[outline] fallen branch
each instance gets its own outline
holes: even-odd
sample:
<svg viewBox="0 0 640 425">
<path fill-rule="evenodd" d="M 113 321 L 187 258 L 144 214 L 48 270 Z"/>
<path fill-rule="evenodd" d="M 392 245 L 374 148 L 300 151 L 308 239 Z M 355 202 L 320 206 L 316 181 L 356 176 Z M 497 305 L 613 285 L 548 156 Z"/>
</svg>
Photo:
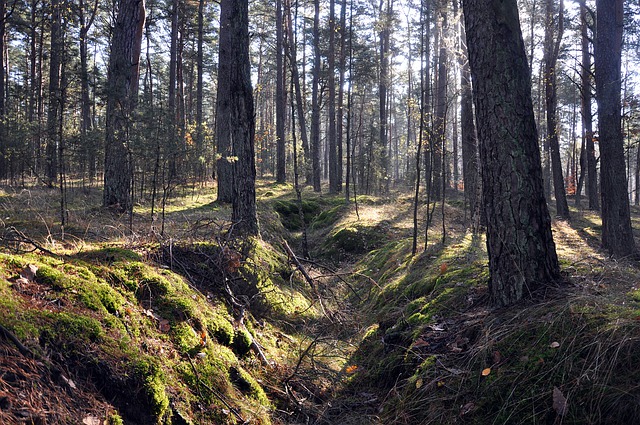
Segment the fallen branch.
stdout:
<svg viewBox="0 0 640 425">
<path fill-rule="evenodd" d="M 289 257 L 296 265 L 314 292 L 318 291 L 317 290 L 315 284 L 313 280 L 305 268 L 292 250 L 285 239 L 281 243 L 287 253 Z"/>
<path fill-rule="evenodd" d="M 45 253 L 55 257 L 61 257 L 61 255 L 53 252 L 44 247 L 34 240 L 25 235 L 24 233 L 15 228 L 16 227 L 10 226 L 6 231 L 1 240 L 8 242 L 21 243 L 27 243 L 33 246 L 34 248 L 32 251 L 37 249 Z"/>
<path fill-rule="evenodd" d="M 11 332 L 6 328 L 0 324 L 0 334 L 6 339 L 10 341 L 15 345 L 22 355 L 30 357 L 35 357 L 32 351 L 21 343 L 21 341 Z"/>
</svg>

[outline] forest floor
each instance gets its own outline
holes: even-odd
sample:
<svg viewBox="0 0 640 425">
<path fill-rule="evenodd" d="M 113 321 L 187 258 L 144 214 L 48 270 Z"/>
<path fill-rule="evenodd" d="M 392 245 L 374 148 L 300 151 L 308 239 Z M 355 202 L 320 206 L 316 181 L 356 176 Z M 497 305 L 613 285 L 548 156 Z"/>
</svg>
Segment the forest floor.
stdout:
<svg viewBox="0 0 640 425">
<path fill-rule="evenodd" d="M 455 193 L 434 207 L 426 245 L 422 218 L 417 255 L 411 255 L 413 222 L 412 195 L 398 191 L 387 197 L 359 196 L 357 204 L 345 205 L 343 198 L 303 191 L 304 227 L 292 187 L 261 182 L 257 191 L 262 240 L 238 241 L 230 237 L 229 206 L 216 204 L 213 187 L 182 187 L 173 191 L 162 211 L 138 205 L 131 217 L 115 215 L 100 208 L 100 191 L 95 188 L 70 190 L 63 229 L 60 218 L 59 192 L 41 188 L 3 189 L 0 195 L 0 276 L 0 423 L 144 424 L 149 423 L 197 424 L 220 423 L 328 424 L 555 423 L 640 423 L 640 284 L 637 263 L 610 259 L 599 248 L 601 221 L 594 212 L 573 209 L 571 221 L 554 220 L 553 230 L 564 280 L 533 293 L 528 301 L 507 309 L 492 309 L 487 296 L 488 271 L 483 236 L 470 233 L 461 195 Z M 632 208 L 634 229 L 640 232 L 640 210 Z M 302 258 L 305 229 L 310 258 Z"/>
</svg>

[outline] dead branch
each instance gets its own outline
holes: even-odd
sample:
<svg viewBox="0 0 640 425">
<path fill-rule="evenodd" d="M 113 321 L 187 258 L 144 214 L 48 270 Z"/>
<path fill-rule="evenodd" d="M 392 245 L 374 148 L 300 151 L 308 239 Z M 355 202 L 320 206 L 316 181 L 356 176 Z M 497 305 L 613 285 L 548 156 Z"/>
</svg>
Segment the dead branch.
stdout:
<svg viewBox="0 0 640 425">
<path fill-rule="evenodd" d="M 289 257 L 296 265 L 314 292 L 318 292 L 317 291 L 315 284 L 313 280 L 305 268 L 297 257 L 292 250 L 286 241 L 287 240 L 282 240 L 281 244 L 287 253 Z"/>
<path fill-rule="evenodd" d="M 21 341 L 11 332 L 6 328 L 0 324 L 0 334 L 6 339 L 10 341 L 15 345 L 22 355 L 30 357 L 35 357 L 32 351 L 21 343 Z"/>
</svg>

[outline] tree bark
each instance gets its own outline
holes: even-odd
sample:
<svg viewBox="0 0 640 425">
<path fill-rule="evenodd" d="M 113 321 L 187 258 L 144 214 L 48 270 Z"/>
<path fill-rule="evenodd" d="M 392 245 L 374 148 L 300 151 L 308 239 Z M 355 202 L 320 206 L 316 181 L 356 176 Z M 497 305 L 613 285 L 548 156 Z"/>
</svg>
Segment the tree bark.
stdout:
<svg viewBox="0 0 640 425">
<path fill-rule="evenodd" d="M 560 279 L 559 266 L 551 231 L 551 221 L 544 198 L 540 158 L 531 95 L 530 75 L 521 32 L 516 0 L 463 0 L 470 66 L 473 79 L 473 87 L 482 171 L 484 203 L 487 220 L 487 245 L 490 275 L 489 288 L 492 301 L 498 307 L 514 304 L 542 286 Z"/>
<path fill-rule="evenodd" d="M 248 8 L 248 0 L 222 0 L 220 4 L 220 27 L 219 64 L 226 63 L 225 72 L 218 72 L 218 107 L 224 108 L 224 119 L 228 120 L 228 125 L 218 126 L 218 130 L 224 129 L 227 134 L 219 134 L 231 143 L 231 152 L 235 159 L 232 163 L 232 186 L 233 190 L 232 211 L 232 218 L 236 230 L 243 235 L 259 235 L 256 211 L 255 182 L 256 177 L 254 144 L 255 122 L 249 53 Z M 225 97 L 221 98 L 222 93 Z"/>
<path fill-rule="evenodd" d="M 137 102 L 139 67 L 141 49 L 142 35 L 145 19 L 145 5 L 143 0 L 120 0 L 116 22 L 113 32 L 109 62 L 107 86 L 107 94 L 105 160 L 103 203 L 104 207 L 110 207 L 120 212 L 132 211 L 132 204 L 131 186 L 132 178 L 132 167 L 129 147 L 132 118 Z"/>
<path fill-rule="evenodd" d="M 623 24 L 623 0 L 596 0 L 596 26 L 595 59 L 596 71 L 595 75 L 598 110 L 599 134 L 601 166 L 602 232 L 602 246 L 616 257 L 636 256 L 636 249 L 631 226 L 630 212 L 625 171 L 624 143 L 621 125 L 621 59 Z"/>
</svg>

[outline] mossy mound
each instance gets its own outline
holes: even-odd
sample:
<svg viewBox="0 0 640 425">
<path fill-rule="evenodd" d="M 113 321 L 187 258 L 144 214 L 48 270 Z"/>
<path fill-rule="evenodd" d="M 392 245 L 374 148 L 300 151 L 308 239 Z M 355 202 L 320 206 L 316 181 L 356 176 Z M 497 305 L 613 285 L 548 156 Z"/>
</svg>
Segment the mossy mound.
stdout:
<svg viewBox="0 0 640 425">
<path fill-rule="evenodd" d="M 61 259 L 31 254 L 23 256 L 0 254 L 0 315 L 0 323 L 35 353 L 38 358 L 50 358 L 52 370 L 70 370 L 76 387 L 99 389 L 102 403 L 111 407 L 102 420 L 129 423 L 235 423 L 241 418 L 252 423 L 269 424 L 271 404 L 261 386 L 252 374 L 262 370 L 246 366 L 243 358 L 249 359 L 253 316 L 245 317 L 246 328 L 238 328 L 234 316 L 218 293 L 203 294 L 175 272 L 141 262 L 139 256 L 131 251 L 109 248 Z M 280 257 L 268 255 L 264 251 L 259 258 L 250 261 L 253 275 L 278 275 Z M 28 264 L 37 271 L 34 277 L 26 278 L 19 276 Z M 249 285 L 255 285 L 262 279 L 253 279 Z"/>
</svg>

